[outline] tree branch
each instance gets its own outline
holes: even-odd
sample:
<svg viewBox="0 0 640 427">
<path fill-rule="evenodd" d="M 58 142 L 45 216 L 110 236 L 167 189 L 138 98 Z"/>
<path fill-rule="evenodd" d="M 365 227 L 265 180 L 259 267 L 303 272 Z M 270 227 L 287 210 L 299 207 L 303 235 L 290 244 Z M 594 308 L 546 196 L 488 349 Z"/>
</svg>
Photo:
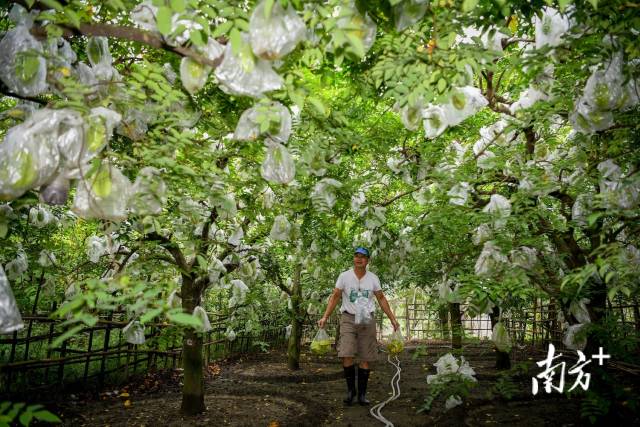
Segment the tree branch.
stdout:
<svg viewBox="0 0 640 427">
<path fill-rule="evenodd" d="M 152 232 L 144 236 L 143 241 L 159 241 L 161 246 L 167 250 L 171 255 L 175 263 L 184 273 L 188 273 L 190 270 L 189 266 L 181 250 L 178 245 L 169 238 L 161 235 L 156 232 Z"/>
<path fill-rule="evenodd" d="M 390 199 L 379 204 L 378 205 L 378 206 L 385 207 L 391 204 L 397 200 L 416 191 L 420 189 L 422 187 L 416 187 L 414 188 L 406 191 L 395 196 Z"/>
</svg>

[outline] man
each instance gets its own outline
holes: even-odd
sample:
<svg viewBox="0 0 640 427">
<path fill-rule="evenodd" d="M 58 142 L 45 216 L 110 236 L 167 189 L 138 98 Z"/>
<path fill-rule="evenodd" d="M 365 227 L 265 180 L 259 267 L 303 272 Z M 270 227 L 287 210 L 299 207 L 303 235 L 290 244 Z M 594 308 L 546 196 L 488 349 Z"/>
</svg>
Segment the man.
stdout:
<svg viewBox="0 0 640 427">
<path fill-rule="evenodd" d="M 354 358 L 357 352 L 359 357 L 357 398 L 359 405 L 366 405 L 370 403 L 366 398 L 366 392 L 370 369 L 370 365 L 377 357 L 377 349 L 376 326 L 373 314 L 375 310 L 373 299 L 374 294 L 382 309 L 391 321 L 395 330 L 399 330 L 399 325 L 381 289 L 380 282 L 377 276 L 366 269 L 369 259 L 369 250 L 363 247 L 358 247 L 355 251 L 353 261 L 353 269 L 345 271 L 338 277 L 335 288 L 329 299 L 327 308 L 322 318 L 318 322 L 319 328 L 324 328 L 327 320 L 341 298 L 340 336 L 338 348 L 338 357 L 342 358 L 343 365 L 348 391 L 344 403 L 351 405 L 356 395 L 356 374 L 354 362 Z M 358 302 L 364 305 L 370 316 L 370 321 L 360 325 L 355 325 L 356 303 L 357 298 L 366 298 Z"/>
</svg>

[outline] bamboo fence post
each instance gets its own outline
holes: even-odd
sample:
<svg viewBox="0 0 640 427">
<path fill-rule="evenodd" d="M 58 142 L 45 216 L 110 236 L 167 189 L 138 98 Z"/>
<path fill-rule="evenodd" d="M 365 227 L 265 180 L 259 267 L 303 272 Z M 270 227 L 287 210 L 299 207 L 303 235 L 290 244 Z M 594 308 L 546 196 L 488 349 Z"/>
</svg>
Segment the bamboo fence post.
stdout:
<svg viewBox="0 0 640 427">
<path fill-rule="evenodd" d="M 106 360 L 107 356 L 103 355 L 101 359 L 100 371 L 99 376 L 99 387 L 103 387 L 104 383 L 105 371 Z M 103 349 L 104 352 L 107 352 L 109 348 L 110 335 L 111 325 L 107 323 L 105 330 Z M 113 311 L 109 311 L 108 319 L 110 322 L 113 318 Z"/>
</svg>

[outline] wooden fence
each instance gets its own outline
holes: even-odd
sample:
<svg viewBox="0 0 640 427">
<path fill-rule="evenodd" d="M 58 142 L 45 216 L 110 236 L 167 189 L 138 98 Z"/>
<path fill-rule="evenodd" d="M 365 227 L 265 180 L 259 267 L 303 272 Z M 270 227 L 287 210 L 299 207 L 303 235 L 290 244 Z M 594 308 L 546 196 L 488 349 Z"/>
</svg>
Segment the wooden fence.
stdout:
<svg viewBox="0 0 640 427">
<path fill-rule="evenodd" d="M 111 312 L 101 317 L 95 326 L 85 328 L 53 349 L 50 344 L 65 331 L 61 320 L 54 320 L 46 313 L 34 313 L 24 316 L 25 328 L 8 336 L 0 336 L 0 390 L 2 394 L 49 386 L 53 384 L 94 383 L 99 387 L 106 383 L 123 381 L 135 374 L 151 369 L 174 368 L 181 366 L 182 336 L 179 328 L 162 323 L 147 324 L 145 328 L 146 343 L 139 345 L 127 343 L 122 330 L 128 324 L 126 312 Z M 209 313 L 213 329 L 204 335 L 204 351 L 205 363 L 209 364 L 212 360 L 233 354 L 253 351 L 257 346 L 266 345 L 273 347 L 281 346 L 285 340 L 285 330 L 283 325 L 270 319 L 263 320 L 259 334 L 240 334 L 231 342 L 226 337 L 225 316 Z"/>
</svg>

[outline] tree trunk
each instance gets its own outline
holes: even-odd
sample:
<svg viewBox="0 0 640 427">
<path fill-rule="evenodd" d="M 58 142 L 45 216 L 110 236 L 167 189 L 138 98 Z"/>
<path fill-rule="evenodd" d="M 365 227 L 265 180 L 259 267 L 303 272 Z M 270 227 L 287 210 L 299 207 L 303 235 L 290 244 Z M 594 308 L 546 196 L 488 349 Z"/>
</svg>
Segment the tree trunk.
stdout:
<svg viewBox="0 0 640 427">
<path fill-rule="evenodd" d="M 460 349 L 462 346 L 462 327 L 460 305 L 459 303 L 449 303 L 449 311 L 451 315 L 452 346 L 452 348 L 456 349 Z"/>
<path fill-rule="evenodd" d="M 496 363 L 495 367 L 499 370 L 506 370 L 511 368 L 510 357 L 509 353 L 503 352 L 495 348 L 496 354 Z M 492 313 L 489 313 L 491 322 L 492 330 L 494 326 L 498 323 L 499 319 L 499 313 L 500 315 L 499 307 L 493 307 Z"/>
<path fill-rule="evenodd" d="M 446 341 L 450 340 L 449 328 L 448 315 L 448 309 L 446 305 L 441 305 L 438 310 L 441 335 L 441 338 Z"/>
<path fill-rule="evenodd" d="M 291 323 L 292 327 L 289 339 L 287 356 L 288 360 L 288 368 L 292 370 L 296 370 L 300 369 L 300 360 L 301 344 L 303 328 L 302 291 L 301 280 L 301 265 L 297 265 L 295 271 L 292 286 L 291 300 L 292 304 Z"/>
<path fill-rule="evenodd" d="M 203 352 L 203 342 L 202 335 L 190 328 L 185 330 L 183 341 L 183 363 L 184 373 L 181 412 L 186 415 L 193 415 L 201 413 L 205 411 L 204 399 Z M 191 314 L 196 306 L 200 304 L 201 296 L 199 291 L 194 285 L 192 277 L 182 274 L 183 283 L 181 288 L 182 304 L 184 312 Z"/>
</svg>

